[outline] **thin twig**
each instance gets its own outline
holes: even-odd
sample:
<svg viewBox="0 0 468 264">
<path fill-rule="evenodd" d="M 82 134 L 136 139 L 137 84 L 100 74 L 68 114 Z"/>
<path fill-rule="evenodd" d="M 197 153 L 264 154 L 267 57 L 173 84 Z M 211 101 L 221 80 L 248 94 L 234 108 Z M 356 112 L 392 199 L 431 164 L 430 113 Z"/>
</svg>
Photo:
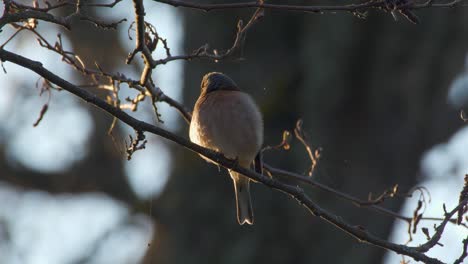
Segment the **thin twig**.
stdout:
<svg viewBox="0 0 468 264">
<path fill-rule="evenodd" d="M 437 244 L 442 236 L 444 230 L 446 225 L 454 214 L 457 213 L 460 207 L 466 206 L 468 199 L 464 199 L 466 200 L 461 201 L 452 211 L 445 215 L 445 217 L 441 224 L 440 223 L 438 227 L 436 227 L 436 231 L 435 233 L 430 240 L 423 244 L 413 248 L 416 250 L 420 252 L 427 252 Z"/>
<path fill-rule="evenodd" d="M 455 264 L 459 264 L 463 263 L 463 261 L 468 255 L 468 237 L 464 239 L 462 243 L 464 244 L 462 244 L 463 246 L 462 253 L 458 259 L 453 263 Z"/>
</svg>

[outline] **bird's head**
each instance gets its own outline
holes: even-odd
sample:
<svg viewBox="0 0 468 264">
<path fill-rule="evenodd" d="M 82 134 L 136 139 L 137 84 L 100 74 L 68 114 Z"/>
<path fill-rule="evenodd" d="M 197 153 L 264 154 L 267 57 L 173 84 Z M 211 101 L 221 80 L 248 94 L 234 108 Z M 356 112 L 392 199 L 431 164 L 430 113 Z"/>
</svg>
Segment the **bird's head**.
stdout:
<svg viewBox="0 0 468 264">
<path fill-rule="evenodd" d="M 219 72 L 213 72 L 206 74 L 203 78 L 201 84 L 201 94 L 205 94 L 216 91 L 225 90 L 236 91 L 240 91 L 240 90 L 237 85 L 231 78 L 224 74 Z"/>
</svg>

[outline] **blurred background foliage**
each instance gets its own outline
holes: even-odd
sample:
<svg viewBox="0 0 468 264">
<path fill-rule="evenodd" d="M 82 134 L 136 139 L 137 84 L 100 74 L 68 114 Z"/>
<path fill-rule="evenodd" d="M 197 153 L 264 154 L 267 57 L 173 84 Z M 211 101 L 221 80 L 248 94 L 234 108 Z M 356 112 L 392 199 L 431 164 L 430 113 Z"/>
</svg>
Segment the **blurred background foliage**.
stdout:
<svg viewBox="0 0 468 264">
<path fill-rule="evenodd" d="M 451 107 L 446 98 L 451 82 L 463 71 L 468 45 L 468 16 L 465 8 L 449 9 L 427 9 L 416 12 L 423 23 L 414 25 L 403 19 L 395 22 L 389 13 L 371 12 L 365 21 L 346 13 L 319 15 L 267 10 L 265 17 L 249 31 L 241 59 L 227 60 L 217 63 L 204 60 L 176 63 L 180 68 L 160 72 L 156 69 L 155 82 L 166 80 L 162 89 L 169 94 L 174 93 L 190 110 L 198 96 L 201 77 L 209 71 L 221 71 L 232 77 L 243 90 L 251 94 L 258 103 L 264 116 L 266 146 L 280 143 L 283 130 L 293 130 L 297 120 L 302 118 L 313 145 L 323 149 L 321 159 L 313 177 L 329 186 L 365 199 L 369 192 L 380 193 L 397 183 L 402 190 L 409 190 L 424 179 L 420 164 L 423 154 L 436 144 L 447 141 L 463 124 L 459 117 L 459 108 Z M 383 263 L 385 250 L 359 243 L 344 233 L 312 216 L 291 198 L 258 184 L 252 187 L 255 226 L 239 226 L 235 220 L 235 209 L 232 183 L 226 172 L 206 163 L 196 155 L 176 145 L 150 137 L 150 149 L 135 153 L 135 159 L 146 158 L 130 171 L 127 162 L 106 132 L 112 119 L 101 111 L 73 99 L 60 99 L 69 96 L 62 92 L 52 94 L 52 107 L 62 111 L 59 100 L 68 100 L 87 116 L 89 125 L 79 118 L 65 133 L 88 131 L 77 144 L 86 146 L 80 153 L 77 146 L 63 150 L 78 159 L 53 171 L 35 168 L 20 160 L 25 154 L 14 155 L 11 145 L 21 128 L 30 125 L 39 112 L 40 105 L 31 111 L 23 111 L 25 101 L 38 96 L 30 79 L 17 78 L 13 88 L 16 92 L 1 119 L 7 120 L 0 127 L 0 183 L 7 189 L 20 193 L 43 191 L 61 200 L 92 192 L 113 200 L 126 211 L 122 219 L 123 226 L 138 226 L 146 236 L 133 246 L 140 250 L 131 259 L 116 259 L 111 263 L 135 263 L 140 258 L 147 263 Z M 147 9 L 148 19 L 159 30 L 160 16 L 173 15 L 166 29 L 169 44 L 180 53 L 188 53 L 206 43 L 217 50 L 231 46 L 238 19 L 248 19 L 253 10 L 231 10 L 205 13 L 187 9 L 177 9 L 152 3 Z M 134 45 L 126 36 L 128 22 L 116 31 L 104 31 L 77 20 L 72 31 L 62 31 L 71 48 L 91 66 L 96 60 L 107 71 L 139 72 L 141 65 L 124 66 L 123 61 Z M 305 188 L 316 202 L 354 224 L 363 226 L 383 238 L 389 237 L 395 219 L 352 206 L 311 188 Z M 310 166 L 303 146 L 296 140 L 289 151 L 272 150 L 266 154 L 265 161 L 277 167 L 305 174 Z M 103 258 L 96 257 L 99 248 L 110 235 L 96 238 L 97 244 L 74 259 L 59 263 L 109 263 L 113 250 L 103 250 Z M 131 21 L 130 2 L 119 3 L 114 10 L 87 10 L 93 15 L 114 18 L 125 16 Z M 170 120 L 163 126 L 187 137 L 189 127 L 169 108 L 162 117 Z M 143 179 L 143 185 L 159 180 L 159 190 L 142 195 L 131 180 L 144 170 L 149 177 Z M 15 209 L 0 204 L 0 224 L 5 223 L 3 234 L 9 234 L 8 212 Z M 21 37 L 12 48 L 20 52 L 33 43 L 31 38 Z M 46 116 L 39 127 L 46 126 L 45 135 L 61 128 Z M 45 149 L 60 158 L 60 141 L 63 137 L 49 139 L 57 144 Z M 131 131 L 119 125 L 116 138 L 121 145 Z M 403 199 L 393 199 L 384 204 L 398 212 L 403 204 Z M 33 148 L 40 137 L 31 135 L 28 141 L 20 141 L 24 149 Z M 175 27 L 182 28 L 180 44 L 169 37 Z M 154 122 L 148 105 L 138 117 Z M 68 78 L 75 83 L 87 83 L 86 79 L 69 73 Z M 52 41 L 58 29 L 51 26 L 48 34 Z M 92 211 L 87 217 L 96 218 L 101 211 Z M 128 235 L 122 235 L 121 245 L 127 245 Z M 71 229 L 84 230 L 79 222 Z M 102 96 L 106 93 L 89 88 Z M 7 248 L 14 248 L 15 239 L 11 243 Z M 155 166 L 165 168 L 156 172 Z M 39 27 L 50 27 L 42 22 Z"/>
</svg>

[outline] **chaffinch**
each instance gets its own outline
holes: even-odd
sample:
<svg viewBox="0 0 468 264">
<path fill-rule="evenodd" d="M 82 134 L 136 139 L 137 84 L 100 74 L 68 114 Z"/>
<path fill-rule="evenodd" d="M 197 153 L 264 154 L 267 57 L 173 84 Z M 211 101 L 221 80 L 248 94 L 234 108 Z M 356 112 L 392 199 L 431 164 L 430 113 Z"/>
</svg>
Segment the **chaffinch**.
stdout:
<svg viewBox="0 0 468 264">
<path fill-rule="evenodd" d="M 261 114 L 257 106 L 254 101 L 248 94 L 241 91 L 233 80 L 222 73 L 216 72 L 211 72 L 204 76 L 201 83 L 201 93 L 195 105 L 190 126 L 190 140 L 194 143 L 221 153 L 228 158 L 236 159 L 241 167 L 247 168 L 250 167 L 261 147 L 263 142 L 263 122 Z M 250 193 L 250 179 L 236 172 L 229 170 L 230 175 L 233 181 L 236 199 L 237 215 L 237 220 L 240 225 L 247 224 L 252 225 L 254 221 Z M 212 161 L 204 157 L 208 162 Z"/>
</svg>

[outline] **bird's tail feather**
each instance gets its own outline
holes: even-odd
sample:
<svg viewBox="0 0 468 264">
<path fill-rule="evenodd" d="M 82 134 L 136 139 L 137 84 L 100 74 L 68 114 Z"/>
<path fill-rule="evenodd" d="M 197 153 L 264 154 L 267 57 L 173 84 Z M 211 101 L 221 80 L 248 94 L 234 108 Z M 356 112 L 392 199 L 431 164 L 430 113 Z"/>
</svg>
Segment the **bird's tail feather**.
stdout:
<svg viewBox="0 0 468 264">
<path fill-rule="evenodd" d="M 253 225 L 254 220 L 252 207 L 250 195 L 250 180 L 246 177 L 239 174 L 231 170 L 231 174 L 234 184 L 235 194 L 236 198 L 237 218 L 239 224 L 242 225 L 246 223 L 250 225 Z"/>
</svg>

